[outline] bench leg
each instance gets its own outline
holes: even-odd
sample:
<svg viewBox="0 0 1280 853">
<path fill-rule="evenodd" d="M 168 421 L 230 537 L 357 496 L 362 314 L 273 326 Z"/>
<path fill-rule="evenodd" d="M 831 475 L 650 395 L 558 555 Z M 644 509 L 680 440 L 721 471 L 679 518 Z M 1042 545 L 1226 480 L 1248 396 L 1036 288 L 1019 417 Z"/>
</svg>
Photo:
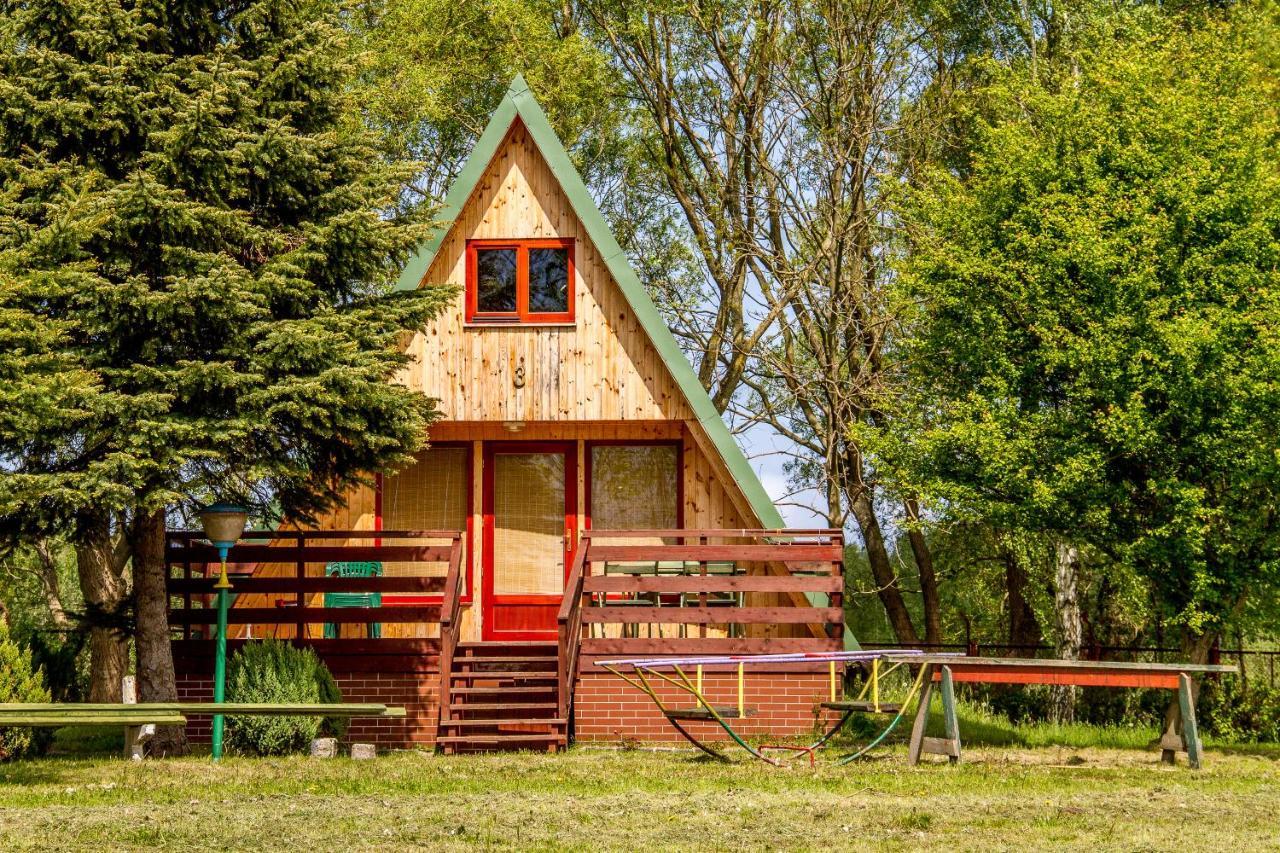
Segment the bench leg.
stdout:
<svg viewBox="0 0 1280 853">
<path fill-rule="evenodd" d="M 932 664 L 925 664 L 923 673 L 921 677 L 922 683 L 913 727 L 910 739 L 908 759 L 909 765 L 914 766 L 919 763 L 932 695 Z"/>
<path fill-rule="evenodd" d="M 155 736 L 156 728 L 155 724 L 145 724 L 141 726 L 126 726 L 124 733 L 124 756 L 131 760 L 140 760 L 144 759 L 146 742 Z M 135 676 L 124 676 L 121 683 L 122 691 L 122 703 L 128 705 L 137 704 L 137 685 Z"/>
<path fill-rule="evenodd" d="M 949 667 L 941 666 L 940 691 L 942 697 L 945 737 L 925 737 L 932 687 L 932 667 L 928 668 L 923 677 L 925 681 L 923 686 L 911 737 L 908 759 L 910 765 L 917 765 L 922 754 L 944 755 L 952 765 L 959 760 L 961 747 L 955 701 L 952 673 Z"/>
<path fill-rule="evenodd" d="M 1198 732 L 1192 683 L 1190 677 L 1185 673 L 1180 673 L 1179 678 L 1179 700 L 1181 715 L 1181 723 L 1184 746 L 1187 753 L 1189 766 L 1193 769 L 1200 770 L 1202 755 L 1202 746 Z"/>
<path fill-rule="evenodd" d="M 958 762 L 960 757 L 960 739 L 953 684 L 952 672 L 949 666 L 943 666 L 941 673 L 941 689 L 943 705 L 945 734 L 947 739 L 952 742 L 953 750 L 947 753 L 949 762 L 953 764 Z"/>
<path fill-rule="evenodd" d="M 1179 673 L 1178 713 L 1176 718 L 1163 733 L 1160 741 L 1161 751 L 1161 762 L 1171 765 L 1176 763 L 1177 752 L 1183 752 L 1187 754 L 1189 766 L 1193 769 L 1200 769 L 1202 761 L 1202 744 L 1199 734 L 1195 711 L 1193 684 L 1190 677 L 1185 673 Z"/>
</svg>

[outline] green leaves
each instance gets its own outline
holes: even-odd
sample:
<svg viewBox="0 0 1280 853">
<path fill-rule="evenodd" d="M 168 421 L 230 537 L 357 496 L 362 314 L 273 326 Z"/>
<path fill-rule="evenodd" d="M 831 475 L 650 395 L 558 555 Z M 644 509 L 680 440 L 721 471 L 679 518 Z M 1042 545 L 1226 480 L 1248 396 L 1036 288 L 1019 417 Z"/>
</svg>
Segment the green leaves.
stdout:
<svg viewBox="0 0 1280 853">
<path fill-rule="evenodd" d="M 921 305 L 905 353 L 911 359 L 929 421 L 919 436 L 888 451 L 940 496 L 1004 524 L 1088 543 L 1139 568 L 1171 614 L 1200 633 L 1232 611 L 1248 590 L 1276 589 L 1280 555 L 1276 455 L 1280 423 L 1280 274 L 1280 186 L 1276 80 L 1257 49 L 1260 28 L 1280 36 L 1267 15 L 1244 8 L 1230 18 L 1181 28 L 1155 28 L 1134 43 L 1085 52 L 1056 68 L 1002 73 L 972 97 L 978 119 L 968 172 L 930 175 L 908 205 L 917 240 L 902 270 L 906 296 Z"/>
<path fill-rule="evenodd" d="M 390 164 L 378 154 L 378 140 L 362 129 L 351 93 L 355 68 L 339 2 L 221 4 L 199 1 L 174 8 L 63 0 L 41 0 L 0 15 L 0 298 L 0 375 L 14 379 L 0 390 L 0 453 L 8 470 L 0 483 L 0 527 L 58 526 L 86 506 L 102 512 L 150 508 L 210 492 L 256 492 L 303 519 L 335 502 L 348 485 L 421 444 L 434 410 L 430 401 L 390 381 L 406 361 L 398 343 L 442 306 L 449 294 L 437 291 L 391 297 L 390 287 L 408 253 L 424 236 L 423 218 L 400 204 L 413 164 Z"/>
</svg>

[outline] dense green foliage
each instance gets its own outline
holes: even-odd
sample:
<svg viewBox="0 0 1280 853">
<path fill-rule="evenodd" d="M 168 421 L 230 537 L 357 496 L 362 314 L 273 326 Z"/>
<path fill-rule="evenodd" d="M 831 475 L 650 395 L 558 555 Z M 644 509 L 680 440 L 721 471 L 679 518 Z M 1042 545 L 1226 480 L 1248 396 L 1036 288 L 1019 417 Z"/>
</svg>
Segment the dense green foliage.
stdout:
<svg viewBox="0 0 1280 853">
<path fill-rule="evenodd" d="M 380 133 L 385 147 L 396 155 L 412 158 L 423 165 L 413 182 L 420 202 L 437 202 L 443 196 L 517 71 L 529 82 L 557 133 L 572 144 L 578 162 L 588 180 L 610 167 L 620 111 L 609 90 L 610 79 L 605 57 L 578 31 L 571 6 L 537 0 L 492 0 L 463 4 L 445 0 L 362 0 L 352 21 L 361 58 L 358 94 L 366 122 Z"/>
<path fill-rule="evenodd" d="M 15 469 L 0 481 L 0 515 L 7 527 L 22 528 L 83 512 L 138 507 L 147 513 L 198 494 L 240 495 L 259 487 L 285 509 L 304 516 L 334 500 L 351 480 L 399 459 L 423 441 L 432 401 L 386 380 L 406 362 L 397 345 L 401 332 L 418 327 L 440 305 L 441 292 L 385 296 L 404 258 L 425 232 L 400 202 L 413 164 L 386 162 L 358 120 L 350 91 L 355 72 L 338 2 L 267 0 L 229 7 L 216 1 L 173 4 L 43 0 L 7 7 L 0 21 L 0 176 L 6 191 L 0 215 L 0 269 L 9 269 L 0 310 L 15 346 L 4 348 L 5 375 L 52 376 L 58 393 L 15 389 L 48 400 L 43 406 L 17 404 L 26 418 L 4 424 L 3 451 Z"/>
<path fill-rule="evenodd" d="M 1273 613 L 1280 572 L 1280 465 L 1275 426 L 1280 420 L 1280 184 L 1280 85 L 1272 49 L 1280 32 L 1273 15 L 1246 10 L 1224 19 L 1110 21 L 1095 43 L 1054 65 L 988 69 L 989 82 L 970 94 L 968 154 L 961 167 L 923 177 L 904 211 L 914 227 L 902 274 L 902 294 L 916 306 L 902 347 L 914 376 L 914 406 L 922 415 L 882 448 L 913 485 L 931 495 L 939 511 L 957 520 L 980 518 L 998 529 L 1032 532 L 1091 546 L 1096 564 L 1136 571 L 1161 616 L 1193 639 L 1217 634 L 1250 603 Z"/>
<path fill-rule="evenodd" d="M 45 685 L 43 672 L 33 664 L 30 650 L 20 647 L 11 636 L 7 625 L 0 620 L 0 703 L 35 703 L 51 701 L 49 692 Z M 25 728 L 0 728 L 0 761 L 26 757 L 40 752 L 50 739 L 48 730 Z"/>
<path fill-rule="evenodd" d="M 296 648 L 290 644 L 273 640 L 246 643 L 228 662 L 227 679 L 227 701 L 255 703 L 341 703 L 341 694 L 329 671 L 312 650 Z M 279 755 L 306 750 L 313 739 L 320 735 L 342 736 L 346 729 L 345 721 L 315 717 L 248 716 L 227 718 L 227 742 L 233 749 L 257 755 Z"/>
</svg>

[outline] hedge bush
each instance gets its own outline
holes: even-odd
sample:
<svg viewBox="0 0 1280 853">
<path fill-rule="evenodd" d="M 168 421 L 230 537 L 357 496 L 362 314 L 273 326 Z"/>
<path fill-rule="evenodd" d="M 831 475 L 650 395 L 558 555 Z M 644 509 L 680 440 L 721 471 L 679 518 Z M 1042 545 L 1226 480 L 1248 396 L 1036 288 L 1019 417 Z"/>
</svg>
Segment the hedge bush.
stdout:
<svg viewBox="0 0 1280 853">
<path fill-rule="evenodd" d="M 1222 739 L 1237 742 L 1280 742 L 1280 686 L 1273 686 L 1256 678 L 1245 685 L 1239 677 L 1224 676 L 1217 679 L 1206 678 L 1203 683 L 1198 712 L 1201 724 L 1207 731 Z"/>
<path fill-rule="evenodd" d="M 332 675 L 312 650 L 299 648 L 276 640 L 265 640 L 247 644 L 228 661 L 227 702 L 266 703 L 339 703 L 343 698 Z M 227 744 L 236 750 L 259 755 L 279 755 L 306 750 L 311 741 L 322 734 L 339 737 L 345 735 L 346 721 L 341 718 L 257 716 L 227 717 Z"/>
<path fill-rule="evenodd" d="M 52 701 L 41 669 L 33 665 L 31 651 L 20 646 L 11 638 L 7 624 L 0 620 L 0 702 L 47 703 Z M 10 760 L 41 753 L 47 746 L 53 737 L 50 729 L 0 728 L 0 760 Z"/>
</svg>

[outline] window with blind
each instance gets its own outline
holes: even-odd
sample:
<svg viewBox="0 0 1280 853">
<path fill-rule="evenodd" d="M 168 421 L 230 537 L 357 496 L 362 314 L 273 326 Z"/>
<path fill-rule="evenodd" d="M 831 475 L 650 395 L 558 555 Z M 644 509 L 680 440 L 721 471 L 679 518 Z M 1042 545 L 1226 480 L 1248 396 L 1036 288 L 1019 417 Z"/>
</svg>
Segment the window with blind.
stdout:
<svg viewBox="0 0 1280 853">
<path fill-rule="evenodd" d="M 598 444 L 590 446 L 590 474 L 589 493 L 591 525 L 593 529 L 671 529 L 680 527 L 679 486 L 679 448 L 672 444 L 642 445 L 633 444 L 619 445 Z"/>
<path fill-rule="evenodd" d="M 381 483 L 381 525 L 383 530 L 466 530 L 469 509 L 470 483 L 470 449 L 466 447 L 431 447 L 417 454 L 415 461 L 394 474 L 383 475 Z M 386 576 L 444 575 L 447 571 L 447 564 L 384 563 L 383 570 Z M 470 585 L 468 570 L 466 584 L 468 593 Z M 400 594 L 388 597 L 400 599 Z"/>
</svg>

